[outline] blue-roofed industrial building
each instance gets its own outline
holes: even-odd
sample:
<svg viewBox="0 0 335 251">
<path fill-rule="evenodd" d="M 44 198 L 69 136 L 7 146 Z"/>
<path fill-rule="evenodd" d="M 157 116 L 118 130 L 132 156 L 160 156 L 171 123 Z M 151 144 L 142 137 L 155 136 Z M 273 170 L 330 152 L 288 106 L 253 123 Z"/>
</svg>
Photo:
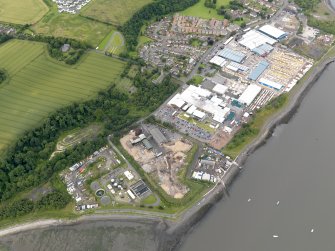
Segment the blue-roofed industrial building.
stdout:
<svg viewBox="0 0 335 251">
<path fill-rule="evenodd" d="M 266 70 L 269 65 L 270 64 L 266 61 L 264 60 L 262 61 L 253 69 L 248 77 L 248 79 L 255 81 L 259 78 L 262 73 Z"/>
<path fill-rule="evenodd" d="M 260 56 L 264 56 L 271 52 L 274 48 L 274 47 L 270 45 L 265 43 L 266 44 L 263 44 L 257 47 L 252 50 L 254 52 Z"/>
<path fill-rule="evenodd" d="M 239 63 L 243 62 L 246 56 L 244 53 L 237 51 L 232 50 L 228 48 L 225 48 L 219 52 L 218 55 L 219 56 L 226 59 Z"/>
</svg>

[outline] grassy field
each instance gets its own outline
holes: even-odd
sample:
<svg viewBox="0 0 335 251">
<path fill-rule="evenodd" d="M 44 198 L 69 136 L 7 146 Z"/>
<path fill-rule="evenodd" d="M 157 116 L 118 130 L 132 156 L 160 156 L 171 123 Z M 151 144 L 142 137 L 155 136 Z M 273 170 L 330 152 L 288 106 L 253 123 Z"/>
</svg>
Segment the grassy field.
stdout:
<svg viewBox="0 0 335 251">
<path fill-rule="evenodd" d="M 214 9 L 209 8 L 205 7 L 204 2 L 205 4 L 205 0 L 200 0 L 198 3 L 187 9 L 181 12 L 182 15 L 189 16 L 194 16 L 206 19 L 209 19 L 213 18 L 221 20 L 225 18 L 221 15 L 218 15 L 216 10 Z M 227 5 L 229 4 L 229 0 L 217 0 L 216 7 L 218 8 L 223 5 Z"/>
<path fill-rule="evenodd" d="M 99 90 L 107 88 L 111 83 L 118 78 L 124 67 L 125 62 L 92 52 L 85 55 L 78 65 L 71 67 L 49 58 L 45 49 L 45 45 L 41 43 L 15 40 L 3 44 L 0 48 L 0 66 L 7 70 L 10 79 L 0 87 L 0 149 L 13 142 L 16 138 L 27 130 L 37 125 L 46 116 L 57 109 L 73 102 L 88 99 L 95 95 Z"/>
<path fill-rule="evenodd" d="M 83 15 L 100 21 L 109 23 L 115 25 L 121 25 L 127 21 L 135 12 L 144 6 L 154 1 L 152 0 L 95 0 L 86 7 L 85 7 L 81 13 Z"/>
<path fill-rule="evenodd" d="M 48 11 L 48 8 L 42 0 L 0 0 L 0 21 L 5 22 L 19 24 L 31 24 L 36 22 L 42 18 Z"/>
<path fill-rule="evenodd" d="M 59 37 L 67 37 L 76 39 L 87 42 L 95 48 L 104 38 L 112 28 L 111 26 L 100 22 L 88 19 L 79 15 L 68 14 L 66 13 L 59 14 L 57 11 L 57 7 L 53 6 L 49 13 L 42 18 L 39 22 L 32 26 L 32 30 L 37 33 Z"/>
<path fill-rule="evenodd" d="M 124 38 L 120 32 L 112 30 L 107 36 L 106 36 L 100 44 L 99 43 L 98 49 L 105 52 L 109 52 L 109 53 L 118 55 L 126 49 L 125 47 L 125 43 Z"/>
</svg>

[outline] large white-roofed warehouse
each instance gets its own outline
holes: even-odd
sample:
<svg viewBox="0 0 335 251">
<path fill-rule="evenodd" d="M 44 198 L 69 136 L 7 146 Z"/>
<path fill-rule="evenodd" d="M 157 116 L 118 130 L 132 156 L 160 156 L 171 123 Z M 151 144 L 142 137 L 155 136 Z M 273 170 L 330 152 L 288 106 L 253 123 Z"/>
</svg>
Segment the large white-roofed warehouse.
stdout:
<svg viewBox="0 0 335 251">
<path fill-rule="evenodd" d="M 262 89 L 261 87 L 255 84 L 252 84 L 247 87 L 247 88 L 242 94 L 239 98 L 238 100 L 239 102 L 244 104 L 248 106 L 249 106 L 261 91 Z"/>
<path fill-rule="evenodd" d="M 287 33 L 273 26 L 269 25 L 265 25 L 260 28 L 259 27 L 259 31 L 273 38 L 278 40 L 282 40 L 282 39 L 286 38 L 287 34 Z"/>
<path fill-rule="evenodd" d="M 239 41 L 239 45 L 240 44 L 251 50 L 252 50 L 260 46 L 265 44 L 274 45 L 277 41 L 274 39 L 258 31 L 254 30 L 250 30 L 250 31 L 243 35 L 241 40 Z"/>
</svg>

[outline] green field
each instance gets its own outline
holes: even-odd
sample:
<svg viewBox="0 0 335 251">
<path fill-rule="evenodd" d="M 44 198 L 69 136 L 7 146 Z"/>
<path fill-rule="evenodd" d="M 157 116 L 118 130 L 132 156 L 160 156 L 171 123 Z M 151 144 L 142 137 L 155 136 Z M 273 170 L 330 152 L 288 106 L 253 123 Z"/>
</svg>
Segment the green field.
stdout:
<svg viewBox="0 0 335 251">
<path fill-rule="evenodd" d="M 48 57 L 44 44 L 35 42 L 12 40 L 0 46 L 0 67 L 7 70 L 10 79 L 0 86 L 0 149 L 13 142 L 16 138 L 27 130 L 39 124 L 39 122 L 49 114 L 59 108 L 77 101 L 82 101 L 93 97 L 99 90 L 107 88 L 111 83 L 118 78 L 124 67 L 125 63 L 119 60 L 104 56 L 93 52 L 89 53 L 74 67 L 68 66 Z"/>
<path fill-rule="evenodd" d="M 32 26 L 32 30 L 37 33 L 59 37 L 65 37 L 72 38 L 83 41 L 87 42 L 95 48 L 104 38 L 108 33 L 112 29 L 111 26 L 100 22 L 88 19 L 79 15 L 68 14 L 66 13 L 59 14 L 57 11 L 57 7 L 53 6 L 52 10 L 39 21 L 39 22 Z"/>
<path fill-rule="evenodd" d="M 5 22 L 19 24 L 31 24 L 36 22 L 42 18 L 48 11 L 48 8 L 42 0 L 0 0 L 0 22 Z"/>
<path fill-rule="evenodd" d="M 111 31 L 103 40 L 99 45 L 97 49 L 105 52 L 109 52 L 109 53 L 118 55 L 125 50 L 125 43 L 124 38 L 120 32 L 116 31 Z"/>
<path fill-rule="evenodd" d="M 216 10 L 214 9 L 209 8 L 205 7 L 204 2 L 205 4 L 205 0 L 200 0 L 198 3 L 187 9 L 181 12 L 182 15 L 189 16 L 194 16 L 202 18 L 209 19 L 213 18 L 221 20 L 224 19 L 224 16 L 220 15 L 218 15 Z M 217 0 L 216 7 L 219 8 L 220 6 L 225 5 L 225 6 L 229 4 L 229 0 Z"/>
<path fill-rule="evenodd" d="M 109 23 L 115 25 L 121 25 L 127 21 L 135 12 L 144 6 L 154 1 L 152 0 L 95 0 L 86 7 L 85 7 L 81 13 L 83 15 L 100 21 Z"/>
</svg>

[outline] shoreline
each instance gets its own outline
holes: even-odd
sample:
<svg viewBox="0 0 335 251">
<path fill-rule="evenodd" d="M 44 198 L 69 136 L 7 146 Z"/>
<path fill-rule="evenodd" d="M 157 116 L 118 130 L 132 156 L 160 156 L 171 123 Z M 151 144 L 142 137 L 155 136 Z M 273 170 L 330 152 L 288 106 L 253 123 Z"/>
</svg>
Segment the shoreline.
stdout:
<svg viewBox="0 0 335 251">
<path fill-rule="evenodd" d="M 157 223 L 157 230 L 166 232 L 166 234 L 162 235 L 162 239 L 159 244 L 159 250 L 177 250 L 180 246 L 182 242 L 200 221 L 211 209 L 215 204 L 228 194 L 227 188 L 240 173 L 240 168 L 234 169 L 224 177 L 223 184 L 219 183 L 205 196 L 201 199 L 199 203 L 195 204 L 190 208 L 185 211 L 174 221 L 163 219 L 160 216 L 115 214 L 103 215 L 96 214 L 92 215 L 84 215 L 74 220 L 44 219 L 34 221 L 20 224 L 0 229 L 0 237 L 36 229 L 49 228 L 61 225 L 64 226 L 85 223 L 85 222 L 117 220 L 117 221 L 145 223 L 146 222 Z M 273 131 L 278 125 L 287 123 L 294 115 L 297 111 L 303 99 L 330 64 L 335 62 L 335 58 L 330 58 L 320 63 L 313 71 L 307 80 L 304 81 L 298 89 L 291 97 L 289 103 L 280 111 L 272 116 L 263 127 L 258 137 L 244 149 L 242 153 L 237 157 L 236 161 L 239 165 L 243 165 L 246 161 L 249 155 L 266 143 L 267 139 L 271 137 Z"/>
<path fill-rule="evenodd" d="M 332 4 L 332 0 L 325 0 L 325 3 L 330 10 L 334 13 L 335 13 L 335 2 L 333 3 Z"/>
</svg>

